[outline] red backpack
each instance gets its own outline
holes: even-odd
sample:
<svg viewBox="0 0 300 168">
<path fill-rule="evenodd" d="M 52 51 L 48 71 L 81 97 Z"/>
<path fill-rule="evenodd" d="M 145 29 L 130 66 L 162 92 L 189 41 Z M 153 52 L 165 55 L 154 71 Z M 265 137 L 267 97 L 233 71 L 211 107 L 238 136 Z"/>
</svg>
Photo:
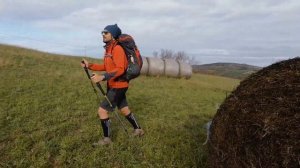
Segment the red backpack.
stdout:
<svg viewBox="0 0 300 168">
<path fill-rule="evenodd" d="M 124 74 L 119 77 L 121 79 L 125 79 L 123 80 L 129 81 L 139 76 L 143 63 L 143 61 L 140 53 L 135 43 L 133 38 L 129 35 L 125 34 L 121 34 L 118 38 L 117 40 L 119 45 L 124 49 L 127 58 L 128 64 L 128 66 Z"/>
</svg>

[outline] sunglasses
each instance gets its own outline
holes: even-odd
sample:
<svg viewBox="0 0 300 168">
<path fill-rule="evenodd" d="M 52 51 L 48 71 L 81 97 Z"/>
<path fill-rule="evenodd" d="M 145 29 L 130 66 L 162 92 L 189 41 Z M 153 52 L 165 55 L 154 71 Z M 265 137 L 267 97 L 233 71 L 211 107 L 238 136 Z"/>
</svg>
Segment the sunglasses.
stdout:
<svg viewBox="0 0 300 168">
<path fill-rule="evenodd" d="M 106 31 L 102 31 L 101 33 L 102 35 L 106 35 L 110 32 Z"/>
</svg>

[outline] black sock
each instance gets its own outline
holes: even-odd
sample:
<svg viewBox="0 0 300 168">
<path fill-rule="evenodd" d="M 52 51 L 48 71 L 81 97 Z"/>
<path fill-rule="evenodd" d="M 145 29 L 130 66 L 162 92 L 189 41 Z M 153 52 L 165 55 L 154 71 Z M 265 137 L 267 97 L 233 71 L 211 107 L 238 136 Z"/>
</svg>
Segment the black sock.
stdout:
<svg viewBox="0 0 300 168">
<path fill-rule="evenodd" d="M 138 124 L 133 114 L 134 113 L 130 113 L 126 116 L 125 116 L 130 123 L 131 123 L 135 130 L 136 129 L 141 129 L 141 128 Z"/>
<path fill-rule="evenodd" d="M 101 125 L 103 130 L 104 136 L 105 137 L 109 137 L 110 135 L 110 119 L 108 118 L 106 119 L 100 119 L 101 121 Z"/>
</svg>

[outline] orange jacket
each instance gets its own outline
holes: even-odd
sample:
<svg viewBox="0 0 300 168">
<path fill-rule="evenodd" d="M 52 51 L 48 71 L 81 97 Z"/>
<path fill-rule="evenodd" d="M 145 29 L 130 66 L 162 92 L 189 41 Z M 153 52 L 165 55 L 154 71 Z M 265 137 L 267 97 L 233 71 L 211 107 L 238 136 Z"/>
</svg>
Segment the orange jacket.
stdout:
<svg viewBox="0 0 300 168">
<path fill-rule="evenodd" d="M 125 52 L 121 46 L 116 43 L 118 42 L 114 40 L 105 46 L 104 64 L 97 64 L 89 63 L 88 69 L 95 71 L 106 71 L 104 80 L 107 80 L 109 88 L 124 88 L 128 87 L 128 82 L 126 81 L 121 81 L 117 79 L 119 76 L 123 75 L 126 69 L 128 64 Z"/>
</svg>

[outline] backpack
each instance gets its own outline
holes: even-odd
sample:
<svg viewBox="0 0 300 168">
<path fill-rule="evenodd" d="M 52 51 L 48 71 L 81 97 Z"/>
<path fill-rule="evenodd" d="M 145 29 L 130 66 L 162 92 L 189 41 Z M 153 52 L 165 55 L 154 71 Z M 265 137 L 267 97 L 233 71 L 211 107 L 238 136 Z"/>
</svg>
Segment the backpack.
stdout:
<svg viewBox="0 0 300 168">
<path fill-rule="evenodd" d="M 139 76 L 143 63 L 143 61 L 139 51 L 135 43 L 133 38 L 129 35 L 125 34 L 121 34 L 118 38 L 117 40 L 119 45 L 124 49 L 127 59 L 128 62 L 128 66 L 123 75 L 120 76 L 119 79 L 129 81 Z"/>
</svg>

